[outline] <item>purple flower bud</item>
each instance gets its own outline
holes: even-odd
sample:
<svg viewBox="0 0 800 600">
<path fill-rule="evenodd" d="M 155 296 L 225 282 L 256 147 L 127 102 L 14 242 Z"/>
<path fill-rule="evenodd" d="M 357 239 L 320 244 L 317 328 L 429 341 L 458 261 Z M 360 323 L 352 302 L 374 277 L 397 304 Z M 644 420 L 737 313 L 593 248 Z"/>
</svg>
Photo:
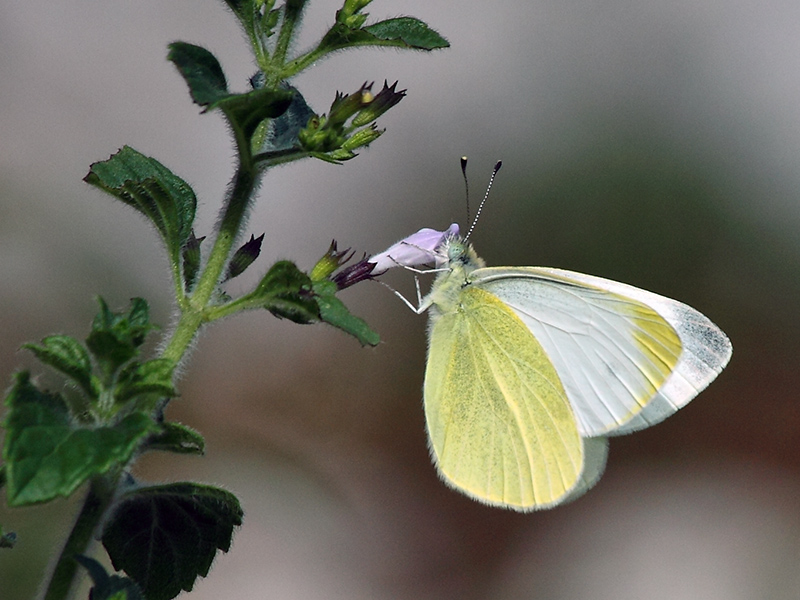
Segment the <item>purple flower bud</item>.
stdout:
<svg viewBox="0 0 800 600">
<path fill-rule="evenodd" d="M 372 122 L 398 103 L 406 94 L 406 90 L 396 91 L 397 81 L 390 87 L 385 80 L 383 88 L 376 96 L 370 98 L 370 102 L 365 102 L 365 106 L 355 117 L 352 122 L 353 126 L 357 127 L 361 127 Z"/>
<path fill-rule="evenodd" d="M 445 240 L 457 236 L 459 232 L 459 226 L 454 223 L 445 231 L 439 231 L 428 228 L 424 228 L 396 243 L 386 250 L 368 259 L 372 263 L 376 265 L 372 272 L 372 276 L 379 275 L 394 267 L 401 266 L 413 267 L 433 264 L 438 267 L 442 266 L 448 258 L 436 252 Z"/>
<path fill-rule="evenodd" d="M 365 258 L 355 263 L 346 267 L 336 273 L 330 278 L 337 286 L 338 290 L 342 290 L 355 284 L 368 279 L 372 279 L 372 273 L 374 265 Z"/>
</svg>

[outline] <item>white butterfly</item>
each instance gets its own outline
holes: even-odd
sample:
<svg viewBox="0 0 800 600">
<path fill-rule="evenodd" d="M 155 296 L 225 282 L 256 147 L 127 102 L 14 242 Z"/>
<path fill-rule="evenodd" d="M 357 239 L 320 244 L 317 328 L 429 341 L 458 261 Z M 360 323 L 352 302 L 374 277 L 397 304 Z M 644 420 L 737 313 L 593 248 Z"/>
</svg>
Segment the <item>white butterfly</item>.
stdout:
<svg viewBox="0 0 800 600">
<path fill-rule="evenodd" d="M 488 504 L 523 511 L 552 507 L 581 495 L 601 477 L 607 453 L 607 436 L 626 434 L 658 423 L 688 403 L 718 375 L 730 359 L 732 348 L 727 336 L 705 316 L 685 304 L 625 284 L 565 270 L 536 267 L 487 267 L 460 235 L 456 224 L 444 232 L 424 228 L 369 260 L 376 264 L 373 276 L 399 265 L 409 268 L 434 263 L 439 273 L 429 292 L 415 307 L 406 301 L 416 313 L 430 310 L 429 347 L 424 389 L 425 415 L 432 457 L 442 479 L 457 490 Z"/>
</svg>

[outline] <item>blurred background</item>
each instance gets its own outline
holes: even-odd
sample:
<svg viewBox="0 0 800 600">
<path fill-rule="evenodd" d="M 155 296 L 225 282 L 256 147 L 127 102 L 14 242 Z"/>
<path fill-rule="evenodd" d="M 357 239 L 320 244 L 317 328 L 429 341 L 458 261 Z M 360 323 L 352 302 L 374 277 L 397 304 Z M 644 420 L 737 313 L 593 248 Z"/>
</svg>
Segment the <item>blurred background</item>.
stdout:
<svg viewBox="0 0 800 600">
<path fill-rule="evenodd" d="M 261 257 L 251 272 L 229 284 L 231 293 L 244 292 L 275 259 L 289 258 L 308 270 L 335 237 L 341 246 L 375 254 L 420 227 L 443 228 L 466 219 L 458 157 L 469 154 L 472 189 L 479 195 L 497 158 L 505 161 L 473 241 L 489 265 L 551 265 L 612 278 L 682 300 L 710 316 L 734 341 L 733 361 L 707 391 L 663 425 L 612 441 L 607 471 L 594 491 L 556 510 L 524 515 L 483 507 L 440 484 L 428 457 L 421 404 L 427 325 L 378 284 L 360 284 L 341 297 L 382 335 L 382 345 L 370 350 L 327 326 L 299 326 L 261 314 L 244 315 L 209 329 L 201 336 L 168 417 L 198 428 L 207 438 L 207 457 L 149 456 L 136 465 L 136 475 L 150 481 L 200 480 L 223 486 L 240 496 L 246 515 L 229 554 L 219 556 L 209 578 L 198 581 L 191 598 L 328 599 L 779 599 L 800 597 L 800 390 L 798 302 L 800 298 L 800 4 L 793 0 L 604 0 L 513 0 L 504 3 L 376 0 L 369 10 L 374 21 L 404 13 L 421 18 L 448 38 L 453 47 L 430 54 L 364 50 L 335 55 L 294 82 L 317 112 L 326 112 L 336 90 L 353 92 L 365 81 L 398 80 L 409 96 L 379 122 L 388 133 L 344 167 L 306 161 L 269 172 L 247 233 L 266 233 Z M 221 118 L 192 106 L 184 82 L 165 58 L 167 44 L 175 39 L 201 44 L 219 56 L 232 88 L 243 91 L 254 68 L 234 19 L 218 0 L 65 0 L 45 6 L 18 1 L 0 6 L 0 381 L 22 367 L 39 368 L 18 346 L 57 331 L 84 338 L 100 293 L 119 309 L 134 295 L 149 299 L 155 321 L 168 327 L 172 312 L 168 272 L 158 237 L 135 212 L 81 182 L 89 166 L 128 144 L 164 163 L 193 185 L 200 198 L 198 236 L 209 233 L 232 170 L 233 150 Z M 30 599 L 74 513 L 76 498 L 26 510 L 0 509 L 0 523 L 20 536 L 16 549 L 0 553 L 0 598 Z M 301 47 L 325 32 L 340 1 L 309 2 Z M 391 284 L 413 295 L 413 279 L 396 272 Z"/>
</svg>

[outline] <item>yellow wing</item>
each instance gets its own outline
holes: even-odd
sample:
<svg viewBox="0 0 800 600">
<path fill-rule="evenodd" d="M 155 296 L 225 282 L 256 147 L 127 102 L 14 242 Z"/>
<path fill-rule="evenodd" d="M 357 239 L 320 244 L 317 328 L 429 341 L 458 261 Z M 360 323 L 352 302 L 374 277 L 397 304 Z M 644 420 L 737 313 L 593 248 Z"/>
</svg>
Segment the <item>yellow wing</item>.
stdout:
<svg viewBox="0 0 800 600">
<path fill-rule="evenodd" d="M 579 435 L 576 420 L 558 375 L 544 350 L 519 317 L 493 294 L 473 286 L 467 286 L 460 291 L 456 310 L 440 315 L 432 324 L 424 393 L 426 420 L 434 462 L 446 483 L 485 503 L 524 511 L 552 506 L 573 497 L 572 491 L 588 489 L 600 475 L 605 456 L 605 440 L 600 440 L 592 450 L 597 456 L 596 472 L 582 476 L 584 461 L 584 442 Z"/>
</svg>

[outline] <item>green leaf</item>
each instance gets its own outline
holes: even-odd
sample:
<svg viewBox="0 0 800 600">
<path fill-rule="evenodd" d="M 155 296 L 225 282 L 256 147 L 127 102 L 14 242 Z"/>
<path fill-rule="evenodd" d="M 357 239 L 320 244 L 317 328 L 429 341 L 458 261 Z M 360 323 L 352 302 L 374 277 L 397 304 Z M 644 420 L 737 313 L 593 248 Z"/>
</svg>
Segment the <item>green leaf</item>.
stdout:
<svg viewBox="0 0 800 600">
<path fill-rule="evenodd" d="M 129 147 L 125 146 L 108 160 L 92 164 L 89 173 L 84 177 L 84 181 L 107 192 L 142 213 L 153 223 L 163 239 L 174 262 L 178 260 L 180 249 L 189 238 L 196 211 L 196 198 L 193 190 L 187 183 L 153 158 L 148 157 Z"/>
<path fill-rule="evenodd" d="M 146 447 L 147 450 L 151 450 L 164 451 L 181 454 L 192 454 L 203 455 L 205 450 L 204 439 L 200 433 L 193 429 L 183 424 L 172 422 L 159 423 L 160 431 L 147 440 Z"/>
<path fill-rule="evenodd" d="M 174 397 L 177 393 L 173 386 L 173 373 L 176 365 L 173 360 L 161 358 L 163 359 L 155 359 L 141 363 L 134 362 L 129 365 L 120 373 L 114 395 L 116 402 L 122 403 L 136 396 L 147 394 L 156 394 L 166 398 Z"/>
<path fill-rule="evenodd" d="M 4 548 L 8 549 L 13 548 L 16 542 L 16 537 L 17 537 L 15 532 L 9 532 L 5 533 L 0 525 L 0 549 Z"/>
<path fill-rule="evenodd" d="M 97 560 L 81 555 L 76 555 L 75 560 L 86 569 L 94 583 L 90 596 L 91 600 L 145 600 L 139 586 L 131 579 L 114 575 L 109 576 L 105 569 Z"/>
<path fill-rule="evenodd" d="M 169 47 L 168 60 L 174 63 L 185 80 L 189 88 L 191 97 L 196 104 L 207 107 L 230 95 L 224 73 L 220 64 L 211 52 L 202 47 L 182 42 L 173 42 Z"/>
<path fill-rule="evenodd" d="M 318 321 L 320 317 L 317 303 L 313 296 L 311 280 L 290 261 L 279 261 L 274 264 L 263 278 L 253 293 L 253 297 L 257 298 L 263 307 L 279 318 L 286 318 L 300 324 L 306 324 Z"/>
<path fill-rule="evenodd" d="M 450 46 L 448 41 L 422 21 L 411 17 L 400 17 L 379 22 L 363 27 L 363 31 L 372 34 L 379 40 L 395 42 L 402 47 L 414 49 L 427 50 L 446 48 Z"/>
<path fill-rule="evenodd" d="M 202 47 L 182 42 L 170 43 L 168 59 L 174 63 L 188 85 L 192 99 L 197 104 L 204 107 L 204 112 L 219 108 L 225 115 L 236 133 L 237 143 L 242 151 L 251 152 L 251 139 L 258 125 L 266 119 L 280 116 L 288 108 L 293 96 L 290 91 L 261 88 L 240 94 L 229 93 L 225 76 L 219 63 L 212 53 Z"/>
<path fill-rule="evenodd" d="M 88 351 L 80 342 L 69 336 L 61 335 L 56 335 L 43 338 L 41 345 L 33 344 L 24 344 L 23 347 L 33 352 L 40 361 L 52 367 L 70 378 L 80 386 L 90 398 L 96 399 L 100 394 L 99 383 L 92 375 L 92 366 Z"/>
<path fill-rule="evenodd" d="M 147 302 L 141 298 L 135 297 L 130 300 L 130 308 L 127 314 L 122 314 L 122 320 L 127 319 L 131 330 L 130 336 L 132 341 L 139 346 L 144 340 L 144 336 L 154 327 L 150 325 L 149 316 L 149 307 Z"/>
<path fill-rule="evenodd" d="M 154 326 L 149 323 L 149 310 L 147 302 L 140 298 L 133 298 L 128 312 L 112 312 L 104 300 L 98 297 L 100 308 L 92 323 L 92 329 L 86 340 L 87 346 L 108 375 L 112 373 L 128 361 L 138 355 L 138 349 L 143 343 L 147 334 Z"/>
<path fill-rule="evenodd" d="M 243 513 L 240 504 L 234 495 L 224 490 L 210 486 L 191 483 L 177 483 L 138 489 L 124 496 L 104 528 L 102 540 L 116 570 L 121 570 L 138 583 L 148 600 L 171 600 L 183 590 L 191 591 L 197 576 L 206 576 L 218 549 L 227 552 L 230 547 L 234 527 L 241 526 Z"/>
<path fill-rule="evenodd" d="M 321 320 L 355 337 L 363 345 L 377 346 L 380 341 L 379 335 L 362 319 L 353 315 L 347 308 L 335 295 L 338 288 L 333 281 L 319 281 L 314 283 L 314 290 L 317 295 L 317 303 L 319 307 Z"/>
<path fill-rule="evenodd" d="M 419 20 L 411 17 L 401 17 L 380 22 L 360 28 L 351 28 L 341 22 L 336 24 L 325 34 L 317 50 L 324 53 L 352 47 L 365 46 L 394 47 L 408 49 L 429 51 L 436 49 L 449 47 L 449 42 L 435 31 Z"/>
<path fill-rule="evenodd" d="M 7 479 L 7 492 L 9 505 L 16 506 L 48 501 L 60 496 L 68 496 L 89 478 L 106 472 L 112 467 L 126 463 L 131 457 L 139 442 L 156 427 L 149 416 L 139 413 L 129 414 L 116 425 L 91 428 L 80 428 L 72 425 L 66 404 L 60 395 L 41 391 L 32 384 L 27 371 L 16 374 L 16 381 L 5 400 L 8 411 L 5 421 L 6 434 L 3 452 Z"/>
</svg>

